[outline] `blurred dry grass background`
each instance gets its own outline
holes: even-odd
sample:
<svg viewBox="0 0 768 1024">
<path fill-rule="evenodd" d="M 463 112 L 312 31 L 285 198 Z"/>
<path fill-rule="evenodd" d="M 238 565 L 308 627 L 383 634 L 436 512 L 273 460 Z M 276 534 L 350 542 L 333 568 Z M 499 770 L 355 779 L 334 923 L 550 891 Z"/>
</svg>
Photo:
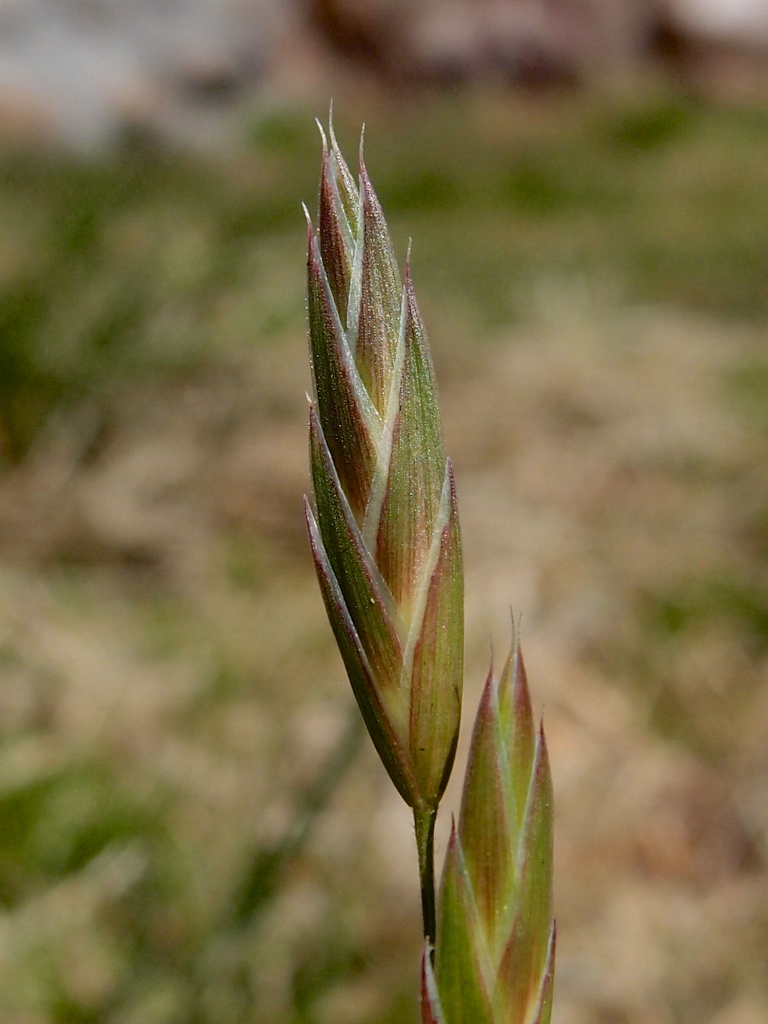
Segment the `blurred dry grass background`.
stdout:
<svg viewBox="0 0 768 1024">
<path fill-rule="evenodd" d="M 351 698 L 320 602 L 304 539 L 300 497 L 306 487 L 304 237 L 298 201 L 314 197 L 319 153 L 310 107 L 294 104 L 261 111 L 229 154 L 200 158 L 137 138 L 95 163 L 52 152 L 7 151 L 0 166 L 0 1018 L 13 1024 L 396 1024 L 414 1020 L 420 920 L 410 822 L 373 755 L 348 727 Z M 414 278 L 434 350 L 450 449 L 456 464 L 467 567 L 467 710 L 471 713 L 490 655 L 507 645 L 509 605 L 520 614 L 534 700 L 545 714 L 556 786 L 559 953 L 555 1024 L 762 1024 L 768 1017 L 768 290 L 768 105 L 704 98 L 648 82 L 630 91 L 521 97 L 489 90 L 392 102 L 373 89 L 336 90 L 337 125 L 344 149 L 354 154 L 358 122 L 367 119 L 367 162 L 402 252 L 412 235 Z"/>
</svg>

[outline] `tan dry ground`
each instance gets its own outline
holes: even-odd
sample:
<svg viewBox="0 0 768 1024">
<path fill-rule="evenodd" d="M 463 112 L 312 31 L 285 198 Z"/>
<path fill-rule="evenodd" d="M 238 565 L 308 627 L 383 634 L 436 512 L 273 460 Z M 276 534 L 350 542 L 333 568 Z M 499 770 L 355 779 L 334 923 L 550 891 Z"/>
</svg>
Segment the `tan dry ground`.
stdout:
<svg viewBox="0 0 768 1024">
<path fill-rule="evenodd" d="M 661 600 L 721 581 L 764 587 L 754 575 L 768 494 L 766 435 L 726 386 L 734 367 L 762 357 L 759 333 L 666 310 L 628 310 L 553 283 L 541 291 L 528 324 L 478 351 L 436 351 L 448 446 L 455 460 L 466 556 L 468 707 L 478 696 L 492 642 L 500 657 L 509 638 L 509 605 L 520 615 L 534 703 L 545 712 L 557 798 L 556 900 L 560 939 L 554 1024 L 764 1024 L 768 1015 L 768 654 L 723 602 L 665 632 L 654 615 Z M 160 923 L 168 951 L 208 920 L 250 844 L 270 842 L 291 822 L 295 789 L 310 781 L 342 730 L 350 697 L 323 613 L 303 536 L 299 498 L 305 488 L 305 339 L 294 335 L 254 355 L 251 362 L 169 394 L 148 389 L 124 402 L 108 435 L 93 443 L 87 413 L 52 432 L 0 486 L 0 636 L 6 655 L 0 713 L 18 740 L 3 750 L 0 778 L 7 789 L 83 757 L 108 762 L 139 801 L 170 791 L 169 823 L 184 864 L 182 892 Z M 227 1021 L 227 975 L 238 956 L 247 963 L 254 991 L 251 1021 L 286 1022 L 296 974 L 325 934 L 362 952 L 363 964 L 313 1001 L 311 1020 L 320 1024 L 407 1020 L 409 1011 L 384 1016 L 396 995 L 415 991 L 418 915 L 410 823 L 367 745 L 339 787 L 259 924 L 238 940 L 211 934 L 200 954 L 203 1000 Z M 124 952 L 111 932 L 109 910 L 145 874 L 152 852 L 129 840 L 0 919 L 0 973 L 8 979 L 3 1020 L 39 1024 L 33 983 L 42 955 L 61 970 L 74 996 L 96 1004 L 125 976 Z M 165 1020 L 150 999 L 143 1020 Z"/>
</svg>

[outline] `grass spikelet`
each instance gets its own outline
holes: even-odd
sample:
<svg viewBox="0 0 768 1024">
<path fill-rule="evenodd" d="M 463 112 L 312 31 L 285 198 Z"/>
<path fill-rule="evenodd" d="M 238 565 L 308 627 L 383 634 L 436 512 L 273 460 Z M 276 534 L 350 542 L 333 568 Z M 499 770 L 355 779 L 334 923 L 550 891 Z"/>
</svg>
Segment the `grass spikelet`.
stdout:
<svg viewBox="0 0 768 1024">
<path fill-rule="evenodd" d="M 357 184 L 330 129 L 328 140 L 321 129 L 323 149 L 316 230 L 308 214 L 308 314 L 313 391 L 309 411 L 310 460 L 315 504 L 305 501 L 308 534 L 323 599 L 355 695 L 375 747 L 400 794 L 413 810 L 420 875 L 425 944 L 422 972 L 422 1024 L 549 1024 L 554 956 L 552 909 L 552 789 L 544 732 L 534 726 L 521 652 L 515 644 L 498 679 L 489 674 L 475 723 L 459 821 L 451 833 L 443 877 L 438 931 L 434 892 L 433 839 L 436 814 L 454 761 L 460 720 L 463 667 L 463 569 L 455 485 L 444 447 L 430 351 L 413 290 L 408 258 L 401 278 L 384 217 L 361 156 Z"/>
<path fill-rule="evenodd" d="M 458 737 L 463 669 L 463 567 L 453 472 L 445 454 L 430 351 L 414 294 L 408 261 L 402 279 L 381 208 L 361 158 L 357 186 L 330 130 L 330 145 L 324 134 L 317 231 L 308 220 L 308 307 L 313 396 L 310 402 L 310 455 L 315 505 L 305 504 L 312 552 L 325 604 L 354 692 L 375 745 L 396 787 L 414 812 L 425 905 L 425 928 L 433 934 L 432 835 L 437 807 L 451 771 Z"/>
<path fill-rule="evenodd" d="M 552 851 L 553 799 L 550 769 L 543 729 L 534 724 L 521 649 L 515 642 L 498 679 L 490 671 L 475 722 L 458 826 L 452 829 L 443 878 L 434 971 L 427 959 L 424 969 L 424 1022 L 436 1019 L 442 1024 L 549 1024 L 554 966 L 555 933 L 552 912 Z"/>
</svg>

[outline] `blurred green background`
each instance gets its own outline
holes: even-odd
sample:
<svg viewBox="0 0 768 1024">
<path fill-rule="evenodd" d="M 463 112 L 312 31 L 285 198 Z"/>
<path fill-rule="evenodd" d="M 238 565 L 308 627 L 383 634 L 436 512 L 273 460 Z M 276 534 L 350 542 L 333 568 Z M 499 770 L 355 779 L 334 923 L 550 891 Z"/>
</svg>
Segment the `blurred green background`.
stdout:
<svg viewBox="0 0 768 1024">
<path fill-rule="evenodd" d="M 768 105 L 758 88 L 737 97 L 650 72 L 617 84 L 523 91 L 486 85 L 397 91 L 346 71 L 318 88 L 272 96 L 239 116 L 226 145 L 205 150 L 136 131 L 97 155 L 5 139 L 0 161 L 0 1016 L 13 1024 L 395 1024 L 416 1019 L 419 922 L 409 823 L 358 730 L 303 541 L 306 362 L 302 199 L 313 209 L 320 156 L 315 124 L 334 93 L 337 135 L 352 163 L 361 122 L 366 121 L 366 162 L 401 255 L 412 237 L 414 280 L 433 346 L 463 510 L 468 582 L 468 689 L 471 702 L 485 673 L 489 632 L 502 650 L 509 604 L 524 615 L 533 699 L 546 710 L 559 811 L 557 894 L 560 950 L 556 1024 L 754 1024 L 768 1019 L 767 737 L 768 721 Z"/>
</svg>

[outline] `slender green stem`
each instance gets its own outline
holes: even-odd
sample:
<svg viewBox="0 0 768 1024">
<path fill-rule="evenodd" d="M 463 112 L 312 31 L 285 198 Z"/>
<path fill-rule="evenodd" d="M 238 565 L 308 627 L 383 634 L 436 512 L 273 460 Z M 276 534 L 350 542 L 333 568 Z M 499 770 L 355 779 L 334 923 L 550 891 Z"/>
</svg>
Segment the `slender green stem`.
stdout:
<svg viewBox="0 0 768 1024">
<path fill-rule="evenodd" d="M 414 818 L 419 867 L 424 938 L 432 948 L 435 943 L 436 927 L 434 861 L 434 831 L 438 808 L 418 808 L 414 808 Z"/>
</svg>

